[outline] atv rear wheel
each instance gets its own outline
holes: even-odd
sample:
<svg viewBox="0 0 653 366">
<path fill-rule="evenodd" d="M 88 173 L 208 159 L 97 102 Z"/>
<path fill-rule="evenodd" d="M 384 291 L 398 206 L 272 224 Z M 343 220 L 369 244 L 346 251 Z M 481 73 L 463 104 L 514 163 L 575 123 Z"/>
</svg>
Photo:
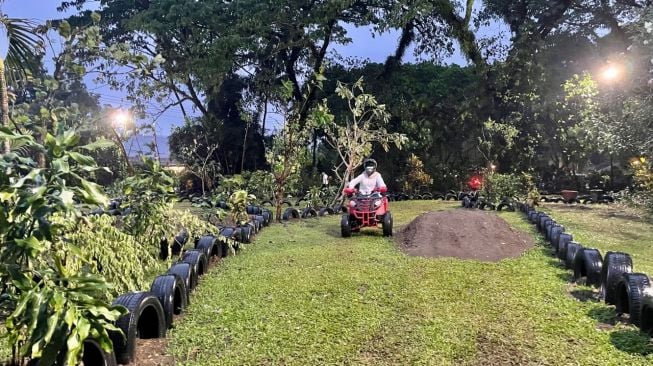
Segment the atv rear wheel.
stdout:
<svg viewBox="0 0 653 366">
<path fill-rule="evenodd" d="M 349 218 L 349 214 L 344 214 L 343 216 L 342 214 L 341 225 L 341 235 L 343 238 L 350 237 L 351 235 L 351 226 Z"/>
<path fill-rule="evenodd" d="M 393 232 L 393 220 L 392 215 L 390 211 L 387 211 L 383 217 L 382 225 L 383 231 L 383 236 L 391 236 L 393 235 L 392 230 Z"/>
</svg>

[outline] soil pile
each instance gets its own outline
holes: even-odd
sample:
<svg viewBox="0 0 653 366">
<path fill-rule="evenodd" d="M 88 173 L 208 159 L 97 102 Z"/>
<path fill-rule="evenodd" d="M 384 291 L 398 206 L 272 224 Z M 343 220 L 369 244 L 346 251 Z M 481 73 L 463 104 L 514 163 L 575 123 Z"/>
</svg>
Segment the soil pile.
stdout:
<svg viewBox="0 0 653 366">
<path fill-rule="evenodd" d="M 417 217 L 396 236 L 398 243 L 404 252 L 413 256 L 436 257 L 451 257 L 495 262 L 505 258 L 519 256 L 526 250 L 534 246 L 533 238 L 529 235 L 512 228 L 501 218 L 496 213 L 477 210 L 459 209 L 427 213 Z"/>
</svg>

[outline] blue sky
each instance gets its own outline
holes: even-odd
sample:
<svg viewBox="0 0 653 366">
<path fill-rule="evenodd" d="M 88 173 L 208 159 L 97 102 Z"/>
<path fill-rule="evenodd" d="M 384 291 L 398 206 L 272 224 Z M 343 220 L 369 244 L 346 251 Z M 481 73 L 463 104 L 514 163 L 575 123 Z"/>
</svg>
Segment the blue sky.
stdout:
<svg viewBox="0 0 653 366">
<path fill-rule="evenodd" d="M 382 62 L 395 50 L 400 32 L 394 31 L 372 37 L 369 29 L 350 27 L 348 35 L 354 41 L 348 45 L 334 45 L 333 50 L 337 51 L 342 57 L 355 57 L 363 59 L 368 59 L 375 62 Z M 76 9 L 71 9 L 66 13 L 60 13 L 55 10 L 61 2 L 60 0 L 6 0 L 2 8 L 2 12 L 10 17 L 32 19 L 40 23 L 48 19 L 59 18 L 75 13 Z M 111 90 L 107 87 L 102 85 L 93 85 L 91 80 L 87 81 L 89 89 L 98 94 L 102 105 L 110 105 L 114 107 L 129 108 L 129 104 L 120 91 Z M 157 134 L 168 135 L 172 127 L 183 123 L 183 117 L 180 108 L 173 108 L 160 117 L 157 123 Z M 445 60 L 444 63 L 466 64 L 465 59 L 457 53 L 451 57 Z M 412 47 L 406 54 L 404 61 L 408 62 L 415 61 Z M 489 32 L 495 32 L 499 29 L 490 29 Z"/>
</svg>

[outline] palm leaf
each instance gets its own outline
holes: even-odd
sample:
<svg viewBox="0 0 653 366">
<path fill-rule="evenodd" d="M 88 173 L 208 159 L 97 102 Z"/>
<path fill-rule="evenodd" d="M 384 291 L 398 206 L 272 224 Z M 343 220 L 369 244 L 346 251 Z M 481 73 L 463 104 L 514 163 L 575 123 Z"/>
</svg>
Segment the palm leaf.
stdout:
<svg viewBox="0 0 653 366">
<path fill-rule="evenodd" d="M 8 43 L 8 52 L 6 58 L 6 75 L 9 83 L 14 84 L 17 79 L 26 77 L 28 73 L 32 73 L 39 69 L 39 57 L 42 46 L 42 37 L 35 32 L 36 23 L 26 19 L 9 18 L 4 15 L 0 15 L 0 26 L 5 29 Z"/>
</svg>

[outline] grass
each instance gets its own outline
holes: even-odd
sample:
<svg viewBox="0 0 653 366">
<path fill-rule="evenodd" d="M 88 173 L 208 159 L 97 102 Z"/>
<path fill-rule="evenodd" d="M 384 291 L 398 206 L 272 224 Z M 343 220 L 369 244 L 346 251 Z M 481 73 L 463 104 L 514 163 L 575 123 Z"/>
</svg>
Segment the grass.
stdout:
<svg viewBox="0 0 653 366">
<path fill-rule="evenodd" d="M 372 230 L 348 239 L 339 238 L 339 217 L 306 220 L 288 224 L 277 224 L 265 229 L 241 255 L 229 258 L 206 275 L 193 295 L 192 304 L 170 333 L 169 351 L 180 365 L 263 365 L 270 364 L 305 365 L 310 364 L 415 365 L 650 365 L 653 361 L 653 348 L 648 338 L 629 325 L 600 326 L 600 322 L 614 317 L 614 310 L 598 302 L 579 300 L 571 294 L 590 290 L 569 286 L 569 272 L 558 265 L 533 229 L 520 213 L 500 213 L 510 224 L 535 236 L 539 245 L 521 257 L 491 263 L 445 258 L 419 258 L 406 256 L 389 240 Z M 454 208 L 458 204 L 432 201 L 392 202 L 396 225 L 404 225 L 421 212 Z"/>
<path fill-rule="evenodd" d="M 546 204 L 539 208 L 549 214 L 559 223 L 565 226 L 566 231 L 572 233 L 574 240 L 586 247 L 598 248 L 603 254 L 609 251 L 617 251 L 629 253 L 632 257 L 635 271 L 647 273 L 653 277 L 653 226 L 650 221 L 639 216 L 632 210 L 613 205 L 580 205 Z"/>
</svg>

